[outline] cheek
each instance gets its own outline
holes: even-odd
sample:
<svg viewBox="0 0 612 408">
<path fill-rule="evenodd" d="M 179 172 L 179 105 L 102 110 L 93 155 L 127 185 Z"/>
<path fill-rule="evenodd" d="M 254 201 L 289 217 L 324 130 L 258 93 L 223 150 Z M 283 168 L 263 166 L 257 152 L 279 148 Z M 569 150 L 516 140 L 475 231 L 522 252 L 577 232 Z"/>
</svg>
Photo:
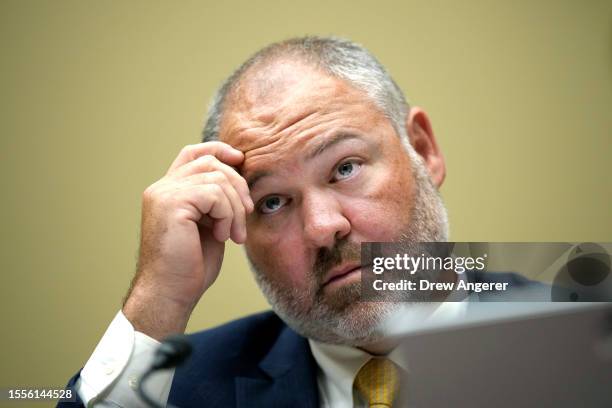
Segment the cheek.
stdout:
<svg viewBox="0 0 612 408">
<path fill-rule="evenodd" d="M 410 222 L 410 206 L 400 206 L 396 203 L 382 200 L 378 201 L 369 200 L 367 203 L 358 203 L 355 207 L 354 215 L 351 216 L 352 232 L 355 237 L 360 241 L 379 242 L 385 242 L 397 240 L 402 233 L 406 231 L 406 227 Z"/>
<path fill-rule="evenodd" d="M 355 201 L 349 210 L 353 232 L 362 240 L 380 242 L 396 240 L 406 229 L 410 223 L 414 197 L 414 188 L 411 171 L 404 167 L 403 171 L 382 171 L 374 178 L 373 187 L 361 198 Z"/>
<path fill-rule="evenodd" d="M 248 237 L 245 245 L 252 262 L 271 280 L 281 284 L 286 287 L 304 287 L 305 278 L 310 271 L 312 266 L 309 262 L 302 237 L 302 233 L 293 226 L 288 226 L 280 232 L 255 227 L 248 229 Z"/>
</svg>

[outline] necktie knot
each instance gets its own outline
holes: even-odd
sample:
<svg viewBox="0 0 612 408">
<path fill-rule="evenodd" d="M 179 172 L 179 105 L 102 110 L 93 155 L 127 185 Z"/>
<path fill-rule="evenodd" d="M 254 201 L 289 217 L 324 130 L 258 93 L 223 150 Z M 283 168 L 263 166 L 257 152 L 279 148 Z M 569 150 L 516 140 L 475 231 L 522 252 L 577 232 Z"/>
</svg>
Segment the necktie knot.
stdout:
<svg viewBox="0 0 612 408">
<path fill-rule="evenodd" d="M 396 365 L 390 360 L 386 358 L 372 358 L 359 371 L 355 379 L 354 385 L 357 390 L 369 405 L 370 408 L 386 408 L 391 407 L 398 393 L 399 385 L 399 371 Z"/>
</svg>

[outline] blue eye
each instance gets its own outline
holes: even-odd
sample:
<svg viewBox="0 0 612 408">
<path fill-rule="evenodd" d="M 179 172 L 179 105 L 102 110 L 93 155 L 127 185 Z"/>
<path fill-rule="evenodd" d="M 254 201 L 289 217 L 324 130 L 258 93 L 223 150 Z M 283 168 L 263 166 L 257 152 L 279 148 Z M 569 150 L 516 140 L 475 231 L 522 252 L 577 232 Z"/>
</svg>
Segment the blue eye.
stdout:
<svg viewBox="0 0 612 408">
<path fill-rule="evenodd" d="M 259 210 L 265 214 L 270 214 L 275 212 L 282 208 L 286 204 L 288 200 L 286 198 L 279 196 L 269 196 L 263 200 L 259 206 Z"/>
<path fill-rule="evenodd" d="M 346 161 L 340 164 L 336 169 L 334 173 L 333 181 L 336 181 L 346 179 L 350 177 L 354 174 L 360 169 L 361 166 L 362 165 L 353 160 L 349 160 L 351 161 Z"/>
</svg>

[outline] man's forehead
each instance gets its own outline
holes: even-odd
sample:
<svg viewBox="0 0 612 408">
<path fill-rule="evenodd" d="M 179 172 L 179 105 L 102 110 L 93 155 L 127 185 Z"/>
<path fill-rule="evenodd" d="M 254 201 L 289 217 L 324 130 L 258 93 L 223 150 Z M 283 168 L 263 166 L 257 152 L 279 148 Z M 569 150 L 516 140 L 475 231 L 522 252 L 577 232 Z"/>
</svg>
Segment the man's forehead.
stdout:
<svg viewBox="0 0 612 408">
<path fill-rule="evenodd" d="M 290 120 L 291 116 L 298 115 L 304 110 L 321 105 L 324 100 L 330 98 L 336 89 L 339 81 L 309 66 L 293 61 L 280 61 L 243 74 L 244 78 L 239 81 L 236 89 L 231 92 L 224 110 L 222 126 L 222 137 L 229 138 L 244 127 L 248 128 L 268 126 L 284 120 Z"/>
<path fill-rule="evenodd" d="M 275 141 L 276 136 L 296 125 L 317 124 L 303 120 L 313 115 L 340 113 L 357 104 L 361 105 L 362 110 L 367 111 L 369 107 L 377 110 L 363 91 L 357 89 L 346 82 L 330 75 L 317 68 L 298 61 L 282 60 L 246 74 L 232 93 L 225 108 L 220 128 L 219 136 L 221 140 L 248 154 L 248 151 Z"/>
<path fill-rule="evenodd" d="M 300 166 L 308 152 L 326 139 L 342 134 L 374 134 L 373 129 L 387 120 L 364 91 L 315 67 L 292 61 L 282 61 L 249 74 L 241 80 L 229 99 L 222 117 L 219 133 L 220 140 L 231 145 L 245 154 L 245 159 L 239 170 L 245 178 L 250 179 L 255 175 L 300 171 Z"/>
<path fill-rule="evenodd" d="M 285 58 L 267 62 L 262 62 L 251 67 L 243 74 L 231 96 L 231 103 L 236 110 L 254 109 L 260 106 L 267 106 L 276 104 L 280 100 L 288 98 L 295 94 L 304 92 L 311 86 L 324 79 L 330 79 L 328 75 L 316 68 L 301 61 Z"/>
</svg>

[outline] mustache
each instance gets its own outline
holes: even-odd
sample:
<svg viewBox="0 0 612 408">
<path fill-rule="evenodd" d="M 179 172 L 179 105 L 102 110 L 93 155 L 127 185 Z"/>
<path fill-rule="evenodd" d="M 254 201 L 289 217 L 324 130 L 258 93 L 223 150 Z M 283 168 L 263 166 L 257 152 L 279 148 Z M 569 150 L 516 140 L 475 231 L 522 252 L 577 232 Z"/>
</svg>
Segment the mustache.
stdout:
<svg viewBox="0 0 612 408">
<path fill-rule="evenodd" d="M 361 245 L 357 243 L 351 242 L 346 239 L 340 239 L 342 240 L 337 240 L 332 248 L 323 247 L 318 250 L 317 253 L 313 269 L 314 275 L 318 283 L 321 284 L 328 272 L 333 268 L 347 261 L 361 263 Z"/>
</svg>

